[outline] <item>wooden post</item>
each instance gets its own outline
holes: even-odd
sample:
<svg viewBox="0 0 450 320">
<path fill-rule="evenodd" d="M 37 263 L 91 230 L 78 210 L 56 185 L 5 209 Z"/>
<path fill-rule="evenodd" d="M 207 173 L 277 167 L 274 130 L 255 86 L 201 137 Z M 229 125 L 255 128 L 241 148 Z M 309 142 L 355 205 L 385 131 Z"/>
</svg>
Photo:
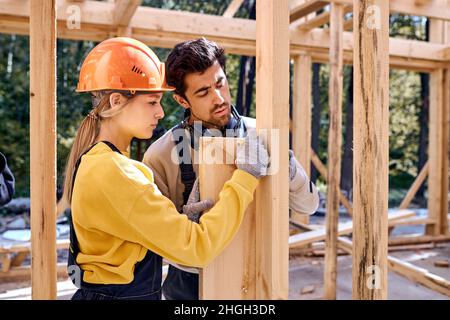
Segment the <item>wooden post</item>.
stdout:
<svg viewBox="0 0 450 320">
<path fill-rule="evenodd" d="M 256 194 L 256 254 L 257 282 L 256 287 L 257 299 L 288 299 L 288 240 L 289 236 L 288 213 L 288 146 L 289 124 L 289 13 L 287 0 L 261 0 L 256 3 L 256 102 L 257 128 L 260 133 L 266 128 L 268 132 L 267 144 L 271 157 L 271 163 L 274 174 L 262 179 Z"/>
<path fill-rule="evenodd" d="M 30 2 L 31 9 L 30 20 L 30 169 L 31 223 L 32 261 L 32 299 L 56 299 L 56 293 L 56 191 L 56 11 L 55 0 L 37 0 Z"/>
<path fill-rule="evenodd" d="M 255 252 L 255 200 L 246 211 L 243 221 L 237 234 L 223 252 L 201 271 L 199 289 L 200 298 L 204 300 L 228 299 L 239 300 L 256 299 L 255 287 L 256 283 Z M 199 160 L 199 178 L 201 199 L 211 199 L 216 202 L 225 182 L 229 180 L 236 168 L 234 164 L 234 154 L 236 139 L 215 137 L 202 137 L 200 141 Z M 209 157 L 209 162 L 203 161 L 205 155 Z M 228 153 L 230 161 L 220 161 L 226 159 Z"/>
<path fill-rule="evenodd" d="M 296 157 L 304 168 L 307 175 L 310 176 L 311 160 L 311 90 L 311 66 L 312 68 L 311 56 L 305 53 L 295 56 L 294 61 L 293 93 L 292 140 L 292 148 Z"/>
<path fill-rule="evenodd" d="M 293 97 L 292 120 L 292 147 L 295 156 L 303 167 L 308 177 L 310 176 L 311 160 L 311 90 L 311 75 L 312 61 L 311 56 L 305 53 L 294 57 Z M 307 224 L 309 223 L 309 215 L 291 211 L 291 218 L 295 221 Z"/>
<path fill-rule="evenodd" d="M 428 191 L 429 196 L 428 203 L 428 215 L 434 223 L 426 226 L 426 235 L 435 235 L 448 233 L 448 223 L 447 219 L 448 205 L 448 138 L 449 134 L 448 129 L 448 70 L 444 69 L 436 69 L 430 73 L 430 90 L 429 157 L 430 166 L 429 170 Z M 445 43 L 445 23 L 441 20 L 430 19 L 430 42 L 441 43 Z"/>
<path fill-rule="evenodd" d="M 354 2 L 354 55 L 354 161 L 353 168 L 354 172 L 353 253 L 353 299 L 387 299 L 387 248 L 388 226 L 387 222 L 388 200 L 388 168 L 389 152 L 388 145 L 389 123 L 389 57 L 388 52 L 389 30 L 389 2 L 384 0 L 361 0 Z"/>
<path fill-rule="evenodd" d="M 331 3 L 330 24 L 330 55 L 329 102 L 329 115 L 330 121 L 328 137 L 328 169 L 326 227 L 327 234 L 326 241 L 324 275 L 324 299 L 336 299 L 337 254 L 337 238 L 340 197 L 341 146 L 342 144 L 342 104 L 343 82 L 343 33 L 344 9 L 342 5 Z"/>
</svg>

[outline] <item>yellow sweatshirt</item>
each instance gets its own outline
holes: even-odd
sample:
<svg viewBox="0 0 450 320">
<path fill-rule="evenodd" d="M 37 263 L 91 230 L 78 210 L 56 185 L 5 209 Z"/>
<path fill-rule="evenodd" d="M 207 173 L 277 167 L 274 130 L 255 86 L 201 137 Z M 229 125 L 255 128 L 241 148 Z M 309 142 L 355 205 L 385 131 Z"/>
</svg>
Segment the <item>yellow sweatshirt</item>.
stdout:
<svg viewBox="0 0 450 320">
<path fill-rule="evenodd" d="M 197 267 L 204 267 L 224 249 L 236 233 L 242 221 L 245 210 L 253 198 L 253 193 L 259 181 L 244 171 L 236 170 L 231 178 L 224 186 L 219 196 L 219 200 L 213 208 L 202 216 L 199 224 L 189 221 L 185 215 L 179 214 L 172 202 L 161 194 L 154 182 L 151 169 L 144 164 L 112 151 L 105 143 L 99 143 L 82 158 L 75 181 L 72 198 L 72 217 L 81 252 L 77 255 L 77 262 L 84 271 L 84 282 L 101 284 L 121 284 L 130 283 L 133 279 L 134 265 L 143 259 L 148 249 L 176 263 Z"/>
</svg>

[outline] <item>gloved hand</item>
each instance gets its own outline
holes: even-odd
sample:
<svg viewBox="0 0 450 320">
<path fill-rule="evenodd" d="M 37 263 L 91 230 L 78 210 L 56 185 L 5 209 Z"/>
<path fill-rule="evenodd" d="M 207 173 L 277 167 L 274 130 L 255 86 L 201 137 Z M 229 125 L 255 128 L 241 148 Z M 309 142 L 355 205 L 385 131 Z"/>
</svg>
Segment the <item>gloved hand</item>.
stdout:
<svg viewBox="0 0 450 320">
<path fill-rule="evenodd" d="M 194 183 L 186 205 L 183 206 L 183 214 L 187 215 L 189 220 L 193 221 L 198 223 L 202 212 L 211 209 L 214 205 L 213 201 L 209 199 L 204 200 L 200 201 L 199 183 L 199 179 L 197 178 Z"/>
<path fill-rule="evenodd" d="M 297 167 L 296 162 L 294 156 L 294 152 L 291 150 L 289 150 L 289 177 L 291 182 L 294 178 L 297 172 Z"/>
<path fill-rule="evenodd" d="M 251 174 L 257 178 L 267 175 L 267 171 L 269 163 L 269 156 L 267 151 L 265 147 L 260 139 L 257 135 L 255 130 L 249 130 L 245 139 L 244 143 L 238 143 L 236 153 L 236 164 L 238 168 Z"/>
</svg>

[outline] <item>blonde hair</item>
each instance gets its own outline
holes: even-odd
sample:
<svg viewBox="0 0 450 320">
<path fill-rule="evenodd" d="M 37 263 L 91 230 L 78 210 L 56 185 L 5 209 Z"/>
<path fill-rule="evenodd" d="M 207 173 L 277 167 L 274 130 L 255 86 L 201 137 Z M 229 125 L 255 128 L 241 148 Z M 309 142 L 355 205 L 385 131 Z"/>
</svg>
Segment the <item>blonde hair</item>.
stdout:
<svg viewBox="0 0 450 320">
<path fill-rule="evenodd" d="M 72 199 L 73 177 L 76 163 L 80 157 L 96 140 L 100 131 L 101 121 L 119 114 L 123 109 L 134 97 L 134 95 L 121 93 L 123 95 L 129 100 L 118 108 L 113 110 L 110 103 L 110 96 L 116 91 L 104 91 L 106 90 L 92 92 L 92 100 L 93 108 L 82 122 L 77 132 L 67 160 L 65 172 L 64 191 L 62 201 L 69 207 Z"/>
</svg>

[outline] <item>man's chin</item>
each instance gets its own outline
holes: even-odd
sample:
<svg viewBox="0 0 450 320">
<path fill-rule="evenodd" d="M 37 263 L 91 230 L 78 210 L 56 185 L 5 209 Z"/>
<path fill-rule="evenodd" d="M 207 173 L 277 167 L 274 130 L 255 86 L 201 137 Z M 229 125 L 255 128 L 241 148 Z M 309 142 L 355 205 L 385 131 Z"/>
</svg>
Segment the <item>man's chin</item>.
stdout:
<svg viewBox="0 0 450 320">
<path fill-rule="evenodd" d="M 231 118 L 231 114 L 228 114 L 221 117 L 215 118 L 212 122 L 218 126 L 219 128 L 223 127 L 227 125 Z"/>
</svg>

